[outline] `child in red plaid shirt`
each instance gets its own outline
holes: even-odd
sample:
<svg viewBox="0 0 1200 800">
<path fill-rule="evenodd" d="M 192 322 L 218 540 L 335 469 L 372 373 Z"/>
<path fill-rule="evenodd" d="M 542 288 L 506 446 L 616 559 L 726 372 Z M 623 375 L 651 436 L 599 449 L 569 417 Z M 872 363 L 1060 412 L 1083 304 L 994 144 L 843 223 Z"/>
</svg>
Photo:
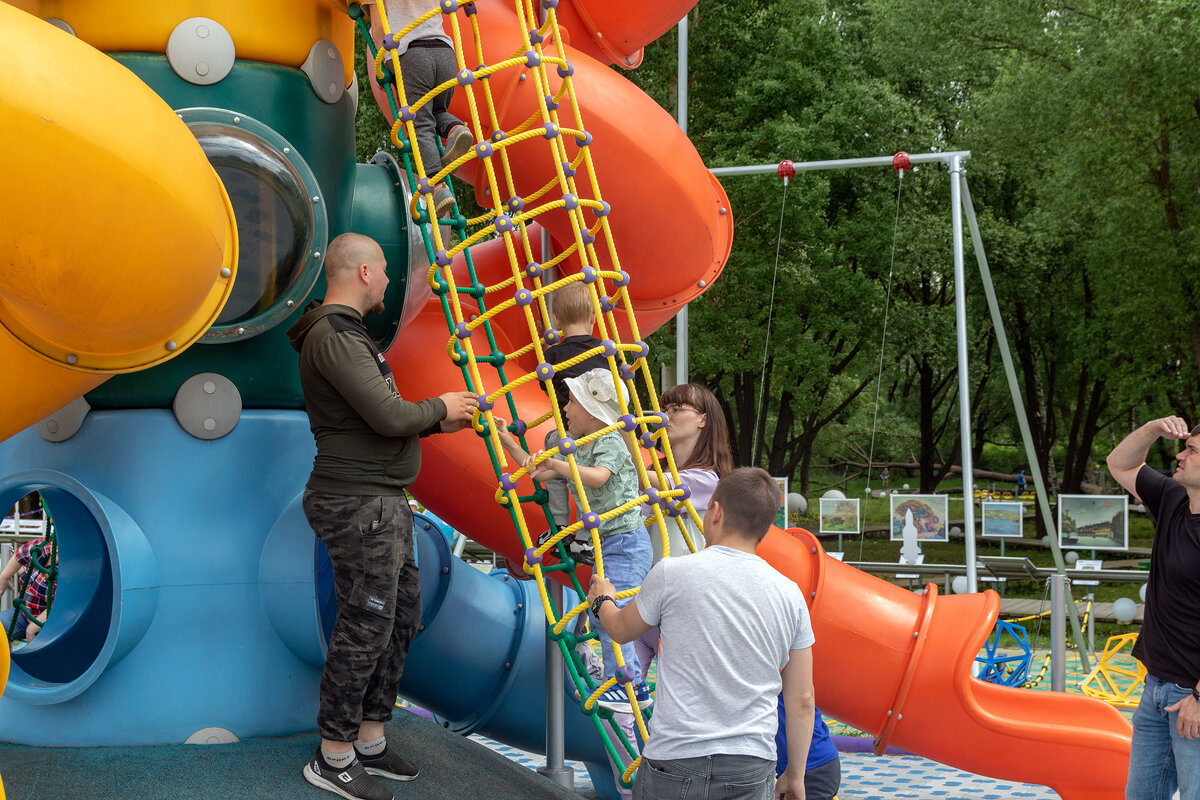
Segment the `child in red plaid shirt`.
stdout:
<svg viewBox="0 0 1200 800">
<path fill-rule="evenodd" d="M 16 622 L 11 635 L 13 642 L 22 638 L 30 643 L 40 630 L 52 602 L 55 587 L 46 570 L 50 569 L 52 560 L 50 548 L 45 546 L 45 538 L 40 538 L 21 544 L 0 573 L 0 595 L 12 589 L 12 579 L 20 570 L 28 570 L 30 574 L 24 589 L 23 598 L 25 610 L 37 621 L 32 621 L 14 608 L 0 612 L 0 622 L 7 633 L 16 616 Z M 42 569 L 31 568 L 35 554 Z"/>
</svg>

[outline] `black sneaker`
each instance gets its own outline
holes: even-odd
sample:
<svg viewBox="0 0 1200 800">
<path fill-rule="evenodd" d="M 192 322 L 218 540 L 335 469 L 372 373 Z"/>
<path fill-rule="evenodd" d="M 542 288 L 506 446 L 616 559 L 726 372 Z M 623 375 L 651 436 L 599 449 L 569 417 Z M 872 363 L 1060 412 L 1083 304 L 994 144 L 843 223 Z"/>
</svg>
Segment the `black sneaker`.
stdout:
<svg viewBox="0 0 1200 800">
<path fill-rule="evenodd" d="M 419 772 L 418 767 L 385 747 L 383 752 L 375 756 L 368 756 L 356 751 L 357 756 L 368 774 L 400 781 L 409 781 L 415 779 Z"/>
<path fill-rule="evenodd" d="M 367 774 L 362 762 L 357 758 L 345 769 L 339 770 L 327 764 L 318 749 L 316 755 L 304 768 L 303 773 L 305 780 L 318 788 L 332 792 L 348 800 L 394 800 L 393 794 Z"/>
<path fill-rule="evenodd" d="M 591 536 L 587 534 L 576 533 L 570 543 L 568 548 L 571 555 L 577 562 L 587 565 L 595 565 L 594 545 Z"/>
</svg>

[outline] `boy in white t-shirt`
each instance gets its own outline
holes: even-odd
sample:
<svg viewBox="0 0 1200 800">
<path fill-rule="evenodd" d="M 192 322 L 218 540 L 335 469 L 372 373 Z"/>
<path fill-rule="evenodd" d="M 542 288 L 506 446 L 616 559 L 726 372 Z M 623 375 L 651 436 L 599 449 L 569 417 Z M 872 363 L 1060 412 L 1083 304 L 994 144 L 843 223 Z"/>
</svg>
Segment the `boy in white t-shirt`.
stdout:
<svg viewBox="0 0 1200 800">
<path fill-rule="evenodd" d="M 635 784 L 634 798 L 680 797 L 686 783 L 725 784 L 728 797 L 738 800 L 766 800 L 775 796 L 803 799 L 804 771 L 814 720 L 811 646 L 814 640 L 806 604 L 799 588 L 754 553 L 780 507 L 778 486 L 763 469 L 742 467 L 720 479 L 704 518 L 708 548 L 697 553 L 661 561 L 648 574 L 637 597 L 621 609 L 611 599 L 616 593 L 609 581 L 593 576 L 589 596 L 593 611 L 616 642 L 628 642 L 657 624 L 662 636 L 655 713 Z M 774 783 L 776 702 L 781 686 L 787 715 L 788 769 Z"/>
</svg>

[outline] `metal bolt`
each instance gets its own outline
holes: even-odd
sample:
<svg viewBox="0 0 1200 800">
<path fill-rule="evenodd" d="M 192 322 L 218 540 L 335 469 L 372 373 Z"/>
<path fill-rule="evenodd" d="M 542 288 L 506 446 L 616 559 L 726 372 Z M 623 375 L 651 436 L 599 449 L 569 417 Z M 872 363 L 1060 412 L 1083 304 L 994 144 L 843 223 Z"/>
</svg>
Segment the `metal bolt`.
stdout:
<svg viewBox="0 0 1200 800">
<path fill-rule="evenodd" d="M 221 278 L 227 279 L 232 276 L 232 271 L 227 267 L 221 269 L 220 274 Z"/>
<path fill-rule="evenodd" d="M 296 303 L 292 300 L 288 300 L 286 304 L 287 308 L 292 308 L 295 304 Z"/>
<path fill-rule="evenodd" d="M 47 421 L 46 426 L 47 430 L 52 434 L 58 433 L 59 427 L 59 423 L 55 420 L 51 419 Z"/>
<path fill-rule="evenodd" d="M 314 251 L 313 256 L 316 260 L 317 259 L 321 258 L 321 254 L 322 255 L 320 251 Z"/>
<path fill-rule="evenodd" d="M 723 207 L 719 209 L 719 214 L 721 215 L 725 215 L 728 213 L 728 209 Z"/>
<path fill-rule="evenodd" d="M 286 155 L 290 154 L 291 150 L 288 146 L 283 149 L 283 153 Z"/>
<path fill-rule="evenodd" d="M 216 426 L 216 420 L 213 418 L 205 418 L 203 422 L 203 426 L 206 431 L 211 431 L 215 430 Z"/>
<path fill-rule="evenodd" d="M 318 196 L 312 196 L 312 202 L 317 205 L 320 201 L 320 197 Z"/>
<path fill-rule="evenodd" d="M 241 120 L 242 119 L 238 116 L 234 116 L 232 120 L 234 124 L 240 124 Z"/>
<path fill-rule="evenodd" d="M 703 289 L 706 285 L 706 281 L 702 280 L 698 281 L 698 287 Z"/>
<path fill-rule="evenodd" d="M 75 354 L 68 354 L 66 357 L 66 362 L 71 365 L 77 364 L 78 360 L 78 356 Z"/>
<path fill-rule="evenodd" d="M 506 662 L 504 666 L 504 670 L 508 670 L 512 668 L 512 666 L 511 662 Z"/>
<path fill-rule="evenodd" d="M 166 349 L 173 352 L 177 349 L 178 345 L 174 340 L 168 340 L 165 345 Z"/>
<path fill-rule="evenodd" d="M 441 570 L 442 574 L 448 574 L 450 570 L 448 566 L 444 566 Z"/>
<path fill-rule="evenodd" d="M 516 609 L 518 612 L 523 610 L 524 604 L 522 603 L 518 603 L 516 607 Z"/>
<path fill-rule="evenodd" d="M 216 390 L 216 386 L 214 382 L 210 381 L 206 381 L 203 385 L 203 391 L 207 394 L 214 394 Z"/>
<path fill-rule="evenodd" d="M 245 332 L 245 328 L 243 327 L 238 327 L 236 330 L 237 335 L 243 335 Z"/>
<path fill-rule="evenodd" d="M 919 637 L 919 631 L 914 631 L 913 635 L 915 639 Z"/>
</svg>

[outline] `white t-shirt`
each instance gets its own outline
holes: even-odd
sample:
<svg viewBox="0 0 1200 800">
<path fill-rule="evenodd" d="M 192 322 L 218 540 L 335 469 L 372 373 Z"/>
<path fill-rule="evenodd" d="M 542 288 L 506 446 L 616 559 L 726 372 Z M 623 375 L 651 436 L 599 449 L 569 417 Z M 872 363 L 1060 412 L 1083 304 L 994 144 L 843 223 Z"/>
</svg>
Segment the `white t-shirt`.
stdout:
<svg viewBox="0 0 1200 800">
<path fill-rule="evenodd" d="M 770 760 L 776 759 L 777 698 L 782 686 L 780 672 L 789 660 L 789 651 L 810 647 L 815 640 L 801 589 L 758 556 L 723 546 L 710 546 L 702 552 L 661 561 L 652 568 L 635 600 L 640 615 L 647 624 L 660 627 L 662 639 L 654 713 L 644 754 L 651 759 L 664 760 L 722 754 L 749 755 Z"/>
<path fill-rule="evenodd" d="M 691 490 L 690 502 L 698 515 L 702 520 L 719 478 L 713 469 L 696 468 L 679 471 L 681 485 L 687 485 Z M 678 520 L 682 520 L 697 551 L 704 550 L 706 542 L 702 532 L 686 511 L 678 518 L 667 517 L 664 510 L 664 522 L 668 532 L 670 557 L 674 557 L 691 553 L 680 530 Z M 662 537 L 657 524 L 653 517 L 653 505 L 643 504 L 641 508 L 650 535 L 653 556 L 652 563 L 658 563 L 663 557 Z M 669 472 L 665 476 L 668 488 L 674 488 L 673 480 Z"/>
</svg>

